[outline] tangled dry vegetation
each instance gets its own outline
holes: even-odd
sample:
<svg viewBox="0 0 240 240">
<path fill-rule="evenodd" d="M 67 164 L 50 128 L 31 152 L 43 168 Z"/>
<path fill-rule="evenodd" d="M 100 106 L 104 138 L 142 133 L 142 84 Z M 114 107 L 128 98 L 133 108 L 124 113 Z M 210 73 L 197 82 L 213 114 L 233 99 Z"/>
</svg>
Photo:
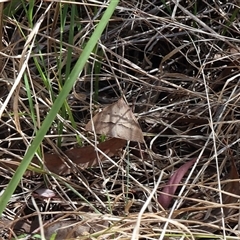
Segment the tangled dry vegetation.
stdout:
<svg viewBox="0 0 240 240">
<path fill-rule="evenodd" d="M 139 122 L 145 138 L 145 144 L 131 142 L 114 156 L 98 165 L 90 168 L 76 166 L 68 159 L 64 158 L 73 170 L 71 174 L 63 175 L 42 173 L 24 177 L 11 199 L 1 219 L 2 238 L 16 238 L 26 232 L 34 240 L 40 233 L 49 239 L 56 229 L 64 227 L 56 239 L 67 239 L 79 237 L 88 239 L 240 239 L 239 193 L 239 123 L 240 117 L 239 58 L 240 29 L 238 1 L 134 1 L 120 1 L 120 2 L 96 49 L 74 87 L 66 102 L 72 114 L 74 122 L 66 109 L 60 112 L 44 140 L 41 151 L 61 155 L 65 150 L 89 145 L 81 136 L 85 136 L 94 143 L 101 140 L 85 130 L 85 125 L 97 111 L 123 97 L 131 108 Z M 69 43 L 69 16 L 62 30 L 60 26 L 60 15 L 62 4 L 52 1 L 37 35 L 24 77 L 11 98 L 2 115 L 0 129 L 1 163 L 22 157 L 35 134 L 33 119 L 30 112 L 28 88 L 36 111 L 36 120 L 39 126 L 47 114 L 60 88 L 60 80 L 64 83 L 69 45 L 73 50 L 70 63 L 74 65 L 92 32 L 94 25 L 104 11 L 97 3 L 81 1 L 77 6 L 73 42 Z M 1 104 L 4 103 L 22 66 L 21 58 L 26 36 L 30 33 L 30 26 L 23 7 L 19 6 L 14 14 L 15 19 L 10 15 L 3 18 L 3 41 L 1 49 Z M 167 209 L 163 209 L 158 202 L 158 197 L 173 173 L 191 159 L 196 159 L 195 163 L 181 181 L 173 199 Z M 33 22 L 37 21 L 51 2 L 36 1 L 33 16 Z M 2 192 L 15 172 L 2 166 L 0 182 Z M 51 189 L 56 195 L 51 198 L 43 198 L 35 191 L 39 189 Z M 72 122 L 77 123 L 74 128 Z"/>
</svg>

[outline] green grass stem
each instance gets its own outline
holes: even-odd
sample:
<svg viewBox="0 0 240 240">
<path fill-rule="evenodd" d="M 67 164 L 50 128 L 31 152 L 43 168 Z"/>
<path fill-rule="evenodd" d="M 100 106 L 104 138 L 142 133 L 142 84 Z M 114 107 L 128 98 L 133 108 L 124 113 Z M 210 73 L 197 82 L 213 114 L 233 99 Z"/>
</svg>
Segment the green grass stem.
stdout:
<svg viewBox="0 0 240 240">
<path fill-rule="evenodd" d="M 48 114 L 43 122 L 41 127 L 37 133 L 30 146 L 27 150 L 25 155 L 20 165 L 17 169 L 13 177 L 9 183 L 7 187 L 3 193 L 0 198 L 0 216 L 1 216 L 7 205 L 16 188 L 29 165 L 37 150 L 45 136 L 60 109 L 64 103 L 76 80 L 82 71 L 89 57 L 107 25 L 114 11 L 118 4 L 119 0 L 112 0 L 107 8 L 100 21 L 79 58 L 77 62 L 73 68 L 67 80 L 58 96 Z"/>
</svg>

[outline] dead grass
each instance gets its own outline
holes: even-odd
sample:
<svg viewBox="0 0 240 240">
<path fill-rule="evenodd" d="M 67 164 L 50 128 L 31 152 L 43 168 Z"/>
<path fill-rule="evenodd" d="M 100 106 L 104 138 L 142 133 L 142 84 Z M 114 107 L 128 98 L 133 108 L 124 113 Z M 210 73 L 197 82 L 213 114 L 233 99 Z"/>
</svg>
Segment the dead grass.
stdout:
<svg viewBox="0 0 240 240">
<path fill-rule="evenodd" d="M 239 169 L 239 110 L 239 60 L 240 27 L 238 1 L 217 1 L 179 2 L 173 0 L 166 2 L 133 1 L 122 1 L 99 43 L 96 53 L 92 55 L 85 69 L 67 100 L 77 125 L 77 130 L 70 127 L 70 119 L 65 115 L 61 115 L 53 124 L 42 145 L 42 152 L 59 152 L 79 145 L 76 136 L 78 131 L 90 139 L 95 139 L 83 130 L 93 110 L 113 102 L 123 96 L 132 108 L 140 123 L 145 136 L 145 145 L 130 143 L 119 156 L 113 159 L 117 164 L 106 161 L 101 166 L 88 169 L 77 169 L 75 173 L 67 176 L 45 175 L 24 177 L 8 205 L 1 220 L 2 238 L 18 237 L 21 232 L 26 232 L 33 240 L 37 233 L 44 234 L 48 240 L 53 232 L 48 226 L 65 222 L 56 228 L 76 223 L 71 236 L 69 229 L 61 234 L 62 238 L 75 238 L 80 235 L 82 239 L 238 239 L 240 235 L 239 222 L 239 177 L 232 169 Z M 35 120 L 40 125 L 59 90 L 59 80 L 63 81 L 66 66 L 69 29 L 67 23 L 64 30 L 63 38 L 60 43 L 59 4 L 55 3 L 41 26 L 25 72 L 30 84 L 32 98 L 37 114 Z M 0 133 L 1 159 L 22 157 L 35 132 L 26 91 L 26 85 L 22 79 L 16 106 L 16 95 L 13 94 L 1 118 Z M 23 35 L 29 34 L 29 24 L 23 10 L 20 6 L 14 16 L 4 17 L 2 58 L 0 96 L 1 104 L 5 101 L 22 65 L 20 56 L 25 42 Z M 175 170 L 192 158 L 197 158 L 196 163 L 179 187 L 170 209 L 164 211 L 158 203 L 157 196 Z M 81 51 L 98 13 L 94 5 L 85 3 L 77 5 L 81 18 L 76 20 L 81 27 L 74 30 L 72 63 L 74 63 Z M 49 188 L 56 192 L 56 197 L 52 199 L 39 199 L 32 193 L 39 188 Z M 9 169 L 1 168 L 0 186 L 2 192 L 14 173 Z M 47 2 L 37 1 L 33 19 L 36 21 L 47 6 Z M 42 76 L 37 68 L 36 60 L 40 65 L 51 87 L 47 88 Z M 62 133 L 58 132 L 59 122 L 62 123 Z M 59 50 L 62 43 L 62 56 L 59 60 Z M 13 116 L 18 111 L 19 123 Z M 98 66 L 101 70 L 96 70 L 96 62 L 100 62 Z M 58 70 L 60 59 L 62 71 Z"/>
</svg>

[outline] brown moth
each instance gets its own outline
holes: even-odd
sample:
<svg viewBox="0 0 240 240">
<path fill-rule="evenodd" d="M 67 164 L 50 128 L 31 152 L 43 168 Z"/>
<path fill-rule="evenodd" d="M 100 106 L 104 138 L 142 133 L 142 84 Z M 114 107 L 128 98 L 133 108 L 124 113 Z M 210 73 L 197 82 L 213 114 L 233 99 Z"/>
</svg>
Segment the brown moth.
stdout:
<svg viewBox="0 0 240 240">
<path fill-rule="evenodd" d="M 139 142 L 144 142 L 143 134 L 139 124 L 133 113 L 122 98 L 116 102 L 106 107 L 100 112 L 95 115 L 92 120 L 88 122 L 85 128 L 88 131 L 94 131 L 97 133 L 116 138 Z M 94 126 L 94 130 L 93 130 L 92 123 L 93 122 Z"/>
</svg>

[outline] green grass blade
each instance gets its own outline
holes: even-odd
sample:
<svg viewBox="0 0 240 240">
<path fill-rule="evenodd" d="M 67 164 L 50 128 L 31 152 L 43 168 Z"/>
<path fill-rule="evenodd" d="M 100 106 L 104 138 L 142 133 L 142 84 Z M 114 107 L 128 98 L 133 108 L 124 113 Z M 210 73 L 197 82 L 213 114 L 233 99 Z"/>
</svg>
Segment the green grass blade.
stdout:
<svg viewBox="0 0 240 240">
<path fill-rule="evenodd" d="M 41 127 L 37 133 L 31 145 L 28 149 L 22 161 L 1 197 L 0 198 L 0 216 L 1 216 L 7 204 L 15 190 L 21 178 L 26 170 L 48 130 L 67 97 L 71 89 L 77 78 L 83 69 L 86 63 L 98 40 L 101 36 L 105 28 L 115 9 L 118 4 L 119 0 L 112 0 L 103 15 L 101 20 L 97 26 L 78 60 L 70 74 L 62 90 L 57 98 L 48 114 L 43 122 Z"/>
</svg>

